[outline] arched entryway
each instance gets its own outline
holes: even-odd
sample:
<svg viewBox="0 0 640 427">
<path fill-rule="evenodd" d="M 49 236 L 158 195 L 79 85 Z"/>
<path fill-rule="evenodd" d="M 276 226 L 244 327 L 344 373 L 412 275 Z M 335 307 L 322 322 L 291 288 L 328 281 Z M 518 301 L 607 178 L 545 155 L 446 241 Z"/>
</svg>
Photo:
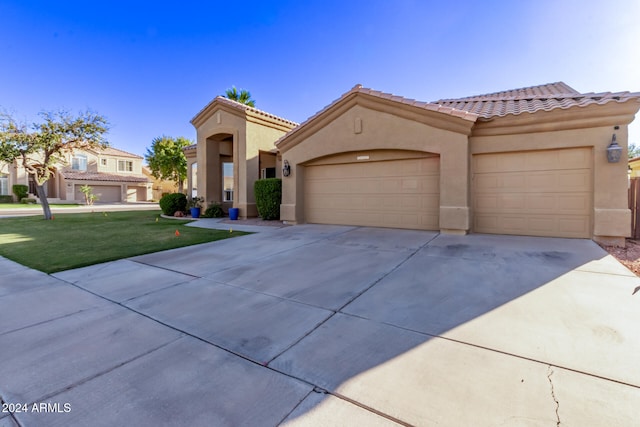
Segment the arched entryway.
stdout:
<svg viewBox="0 0 640 427">
<path fill-rule="evenodd" d="M 234 202 L 236 198 L 237 178 L 237 173 L 234 163 L 234 138 L 233 134 L 227 133 L 218 133 L 207 138 L 206 157 L 206 200 L 209 202 L 220 202 L 225 210 L 234 206 Z"/>
</svg>

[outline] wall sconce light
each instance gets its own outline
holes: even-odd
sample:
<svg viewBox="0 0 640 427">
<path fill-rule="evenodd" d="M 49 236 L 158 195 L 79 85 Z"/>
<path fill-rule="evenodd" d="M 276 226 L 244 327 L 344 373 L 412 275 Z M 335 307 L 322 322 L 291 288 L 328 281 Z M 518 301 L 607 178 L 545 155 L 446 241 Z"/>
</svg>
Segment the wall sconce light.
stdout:
<svg viewBox="0 0 640 427">
<path fill-rule="evenodd" d="M 291 170 L 289 162 L 286 160 L 284 160 L 282 172 L 283 176 L 286 177 L 290 176 L 291 172 Z"/>
<path fill-rule="evenodd" d="M 612 137 L 612 143 L 608 146 L 607 151 L 607 158 L 609 163 L 618 163 L 620 160 L 622 151 L 622 147 L 617 144 L 616 137 L 615 132 Z M 614 129 L 618 129 L 617 125 Z"/>
</svg>

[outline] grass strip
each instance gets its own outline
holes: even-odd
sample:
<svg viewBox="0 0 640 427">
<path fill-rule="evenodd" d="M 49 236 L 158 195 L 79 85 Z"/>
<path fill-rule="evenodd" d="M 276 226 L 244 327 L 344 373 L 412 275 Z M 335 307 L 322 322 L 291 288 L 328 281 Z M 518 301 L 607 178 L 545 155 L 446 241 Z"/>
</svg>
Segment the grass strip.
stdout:
<svg viewBox="0 0 640 427">
<path fill-rule="evenodd" d="M 141 211 L 107 212 L 96 211 L 92 213 L 54 214 L 54 220 L 47 221 L 38 216 L 4 218 L 0 219 L 0 255 L 24 265 L 47 273 L 51 273 L 144 254 L 224 239 L 247 234 L 243 232 L 224 230 L 215 230 L 185 226 L 188 221 L 182 221 L 160 218 L 160 211 Z"/>
</svg>

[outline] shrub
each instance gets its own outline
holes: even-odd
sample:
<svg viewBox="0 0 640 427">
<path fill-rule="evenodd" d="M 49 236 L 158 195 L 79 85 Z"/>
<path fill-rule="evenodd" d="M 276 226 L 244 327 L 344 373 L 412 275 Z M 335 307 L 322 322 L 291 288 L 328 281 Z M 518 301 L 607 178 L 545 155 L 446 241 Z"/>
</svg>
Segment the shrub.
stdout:
<svg viewBox="0 0 640 427">
<path fill-rule="evenodd" d="M 201 216 L 201 217 L 206 218 L 220 218 L 224 216 L 224 213 L 222 207 L 219 203 L 215 202 L 211 204 L 210 204 L 205 211 Z"/>
<path fill-rule="evenodd" d="M 254 185 L 254 191 L 258 213 L 263 220 L 280 219 L 280 209 L 282 190 L 282 181 L 278 178 L 269 178 L 265 179 L 257 180 Z"/>
<path fill-rule="evenodd" d="M 29 198 L 25 197 L 20 200 L 20 203 L 25 204 L 36 204 L 37 202 L 37 200 L 33 198 Z"/>
<path fill-rule="evenodd" d="M 13 196 L 7 195 L 0 195 L 0 203 L 13 203 L 14 199 L 13 200 Z"/>
<path fill-rule="evenodd" d="M 26 185 L 20 184 L 16 184 L 12 186 L 12 190 L 15 195 L 16 195 L 18 201 L 19 200 L 20 201 L 28 196 L 28 186 Z"/>
<path fill-rule="evenodd" d="M 160 207 L 162 211 L 165 215 L 173 216 L 176 211 L 185 211 L 187 203 L 187 199 L 185 195 L 181 193 L 172 193 L 162 197 L 159 203 Z"/>
</svg>

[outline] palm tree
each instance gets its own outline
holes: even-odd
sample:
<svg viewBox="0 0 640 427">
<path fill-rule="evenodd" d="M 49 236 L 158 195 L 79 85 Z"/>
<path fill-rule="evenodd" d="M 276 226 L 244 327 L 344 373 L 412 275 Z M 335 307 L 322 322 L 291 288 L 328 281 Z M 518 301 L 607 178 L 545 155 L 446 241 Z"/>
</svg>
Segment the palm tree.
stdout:
<svg viewBox="0 0 640 427">
<path fill-rule="evenodd" d="M 241 89 L 239 93 L 235 86 L 232 86 L 232 88 L 225 91 L 225 96 L 229 99 L 246 105 L 255 108 L 255 100 L 251 99 L 251 95 L 249 91 Z"/>
</svg>

